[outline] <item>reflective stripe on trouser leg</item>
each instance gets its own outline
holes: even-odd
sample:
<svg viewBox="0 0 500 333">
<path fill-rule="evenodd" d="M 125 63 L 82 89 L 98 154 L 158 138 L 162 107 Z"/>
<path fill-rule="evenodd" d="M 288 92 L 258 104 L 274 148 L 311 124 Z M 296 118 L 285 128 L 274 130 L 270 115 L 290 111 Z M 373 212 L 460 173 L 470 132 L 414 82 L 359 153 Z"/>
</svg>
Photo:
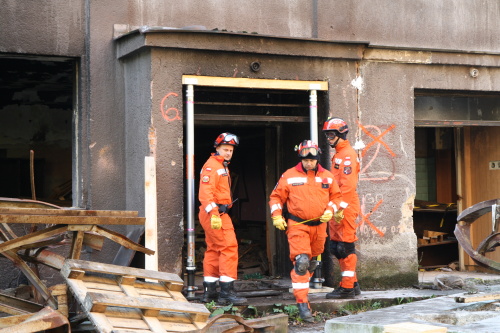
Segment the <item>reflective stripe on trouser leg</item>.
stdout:
<svg viewBox="0 0 500 333">
<path fill-rule="evenodd" d="M 339 261 L 342 278 L 340 285 L 341 287 L 350 289 L 355 287 L 353 283 L 357 281 L 356 272 L 357 254 L 351 254 L 344 259 L 340 259 Z"/>
<path fill-rule="evenodd" d="M 233 226 L 230 217 L 226 214 L 221 215 L 222 225 L 222 229 L 211 229 L 210 216 L 203 211 L 201 211 L 199 215 L 200 222 L 205 232 L 205 240 L 207 245 L 207 249 L 204 255 L 203 266 L 204 276 L 218 277 L 223 276 L 229 277 L 233 279 L 237 279 L 238 250 L 238 246 Z"/>
<path fill-rule="evenodd" d="M 296 273 L 294 269 L 292 269 L 290 274 L 292 282 L 293 293 L 297 303 L 308 303 L 309 281 L 311 277 L 313 275 L 307 271 L 305 275 L 301 276 Z"/>
</svg>

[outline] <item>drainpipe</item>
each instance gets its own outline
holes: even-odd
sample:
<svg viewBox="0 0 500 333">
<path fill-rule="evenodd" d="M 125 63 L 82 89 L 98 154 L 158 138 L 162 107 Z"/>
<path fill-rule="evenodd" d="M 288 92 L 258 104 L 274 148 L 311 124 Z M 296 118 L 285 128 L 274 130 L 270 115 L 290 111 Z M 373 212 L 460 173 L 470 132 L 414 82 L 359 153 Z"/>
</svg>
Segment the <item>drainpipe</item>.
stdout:
<svg viewBox="0 0 500 333">
<path fill-rule="evenodd" d="M 315 90 L 310 90 L 310 98 L 309 96 L 310 105 L 309 110 L 310 108 L 310 139 L 317 144 L 319 144 L 318 141 L 318 125 L 317 104 L 317 91 Z"/>
<path fill-rule="evenodd" d="M 187 163 L 187 216 L 187 264 L 186 268 L 187 272 L 187 299 L 194 299 L 196 290 L 195 281 L 195 272 L 196 268 L 195 263 L 195 241 L 194 204 L 195 193 L 194 192 L 195 185 L 194 168 L 194 87 L 192 84 L 188 84 L 186 88 L 186 110 L 187 115 L 186 119 L 187 141 L 186 163 Z"/>
<path fill-rule="evenodd" d="M 309 99 L 310 103 L 310 137 L 312 141 L 319 145 L 318 138 L 318 124 L 317 101 L 317 90 L 310 90 L 310 95 Z M 317 289 L 321 289 L 325 278 L 322 278 L 322 268 L 321 255 L 317 256 L 318 265 L 316 269 L 315 268 L 314 274 L 311 280 L 310 287 Z"/>
</svg>

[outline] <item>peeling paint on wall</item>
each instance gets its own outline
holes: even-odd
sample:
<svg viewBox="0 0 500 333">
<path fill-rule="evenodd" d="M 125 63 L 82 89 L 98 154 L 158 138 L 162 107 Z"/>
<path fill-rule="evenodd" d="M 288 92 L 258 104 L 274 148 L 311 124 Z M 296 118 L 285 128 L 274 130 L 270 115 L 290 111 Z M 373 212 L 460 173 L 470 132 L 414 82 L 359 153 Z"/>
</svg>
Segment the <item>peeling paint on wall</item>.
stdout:
<svg viewBox="0 0 500 333">
<path fill-rule="evenodd" d="M 402 218 L 398 226 L 398 232 L 401 233 L 410 232 L 414 233 L 413 224 L 413 211 L 415 196 L 414 192 L 413 194 L 408 197 L 404 203 L 403 201 L 401 208 Z"/>
<path fill-rule="evenodd" d="M 363 85 L 364 81 L 363 81 L 362 77 L 359 76 L 357 77 L 351 81 L 351 85 L 353 86 L 360 91 L 364 90 L 363 89 Z"/>
</svg>

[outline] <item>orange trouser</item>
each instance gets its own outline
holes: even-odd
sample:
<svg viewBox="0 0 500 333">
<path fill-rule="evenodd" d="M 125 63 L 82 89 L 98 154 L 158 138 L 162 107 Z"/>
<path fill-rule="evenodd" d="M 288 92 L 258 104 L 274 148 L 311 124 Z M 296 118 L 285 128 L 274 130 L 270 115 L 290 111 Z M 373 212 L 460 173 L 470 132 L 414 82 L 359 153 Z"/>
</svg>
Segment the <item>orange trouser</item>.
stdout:
<svg viewBox="0 0 500 333">
<path fill-rule="evenodd" d="M 327 236 L 326 229 L 328 224 L 322 223 L 317 226 L 310 226 L 303 224 L 299 224 L 289 218 L 288 222 L 287 233 L 290 251 L 290 258 L 295 266 L 295 257 L 300 254 L 307 254 L 310 259 L 323 253 L 325 241 Z M 298 275 L 293 268 L 290 274 L 292 282 L 293 293 L 296 299 L 297 303 L 307 303 L 308 301 L 309 281 L 313 274 L 306 272 L 306 274 L 302 276 Z"/>
<path fill-rule="evenodd" d="M 330 239 L 334 241 L 350 243 L 354 246 L 354 242 L 358 239 L 356 235 L 356 224 L 355 222 L 358 215 L 357 211 L 347 208 L 344 211 L 344 219 L 338 224 L 333 218 L 329 223 Z M 344 288 L 354 288 L 354 282 L 357 282 L 356 270 L 357 258 L 357 254 L 353 253 L 344 258 L 339 259 L 339 263 L 342 277 L 340 286 Z"/>
<path fill-rule="evenodd" d="M 222 229 L 212 229 L 210 219 L 212 215 L 200 210 L 199 219 L 201 224 L 205 232 L 205 240 L 207 245 L 207 249 L 204 255 L 203 266 L 204 276 L 217 277 L 226 276 L 237 280 L 238 250 L 238 244 L 231 219 L 228 214 L 223 214 L 220 216 L 222 221 Z"/>
<path fill-rule="evenodd" d="M 344 288 L 353 288 L 356 281 L 357 283 L 356 269 L 357 259 L 357 255 L 354 253 L 349 255 L 343 259 L 339 259 L 339 263 L 342 277 L 341 281 L 340 286 Z"/>
</svg>

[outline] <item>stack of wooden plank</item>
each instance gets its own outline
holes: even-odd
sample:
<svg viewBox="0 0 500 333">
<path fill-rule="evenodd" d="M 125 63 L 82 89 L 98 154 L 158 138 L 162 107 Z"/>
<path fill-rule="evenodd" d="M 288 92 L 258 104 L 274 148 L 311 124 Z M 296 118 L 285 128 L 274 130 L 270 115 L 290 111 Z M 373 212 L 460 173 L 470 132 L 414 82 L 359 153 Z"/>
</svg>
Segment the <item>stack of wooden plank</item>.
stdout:
<svg viewBox="0 0 500 333">
<path fill-rule="evenodd" d="M 148 332 L 175 332 L 196 331 L 202 329 L 206 324 L 210 313 L 203 304 L 189 303 L 182 294 L 183 281 L 176 274 L 77 260 L 66 260 L 61 272 L 70 290 L 97 331 L 110 333 L 123 331 Z"/>
<path fill-rule="evenodd" d="M 418 240 L 418 244 L 421 245 L 440 243 L 444 241 L 444 235 L 448 234 L 447 233 L 434 231 L 428 230 L 424 230 L 423 234 L 423 238 L 419 238 Z"/>
</svg>

